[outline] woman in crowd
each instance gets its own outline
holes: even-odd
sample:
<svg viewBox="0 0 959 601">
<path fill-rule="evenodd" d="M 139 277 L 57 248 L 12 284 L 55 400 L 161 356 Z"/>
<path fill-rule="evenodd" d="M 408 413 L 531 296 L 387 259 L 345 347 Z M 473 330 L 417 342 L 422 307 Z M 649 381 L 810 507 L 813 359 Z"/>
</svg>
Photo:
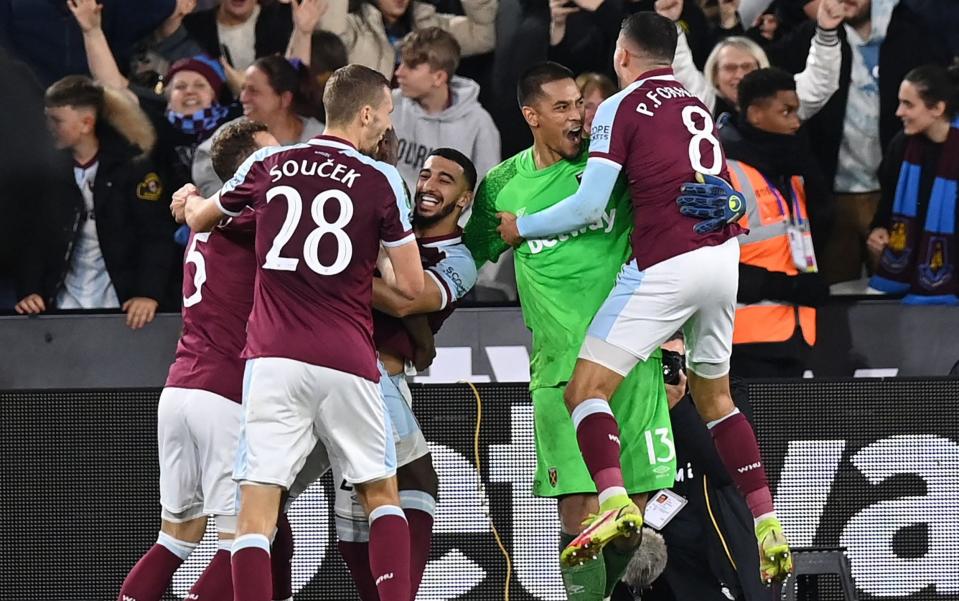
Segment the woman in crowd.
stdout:
<svg viewBox="0 0 959 601">
<path fill-rule="evenodd" d="M 872 230 L 867 240 L 867 247 L 873 261 L 878 264 L 877 272 L 870 280 L 870 287 L 887 293 L 906 294 L 904 302 L 912 304 L 959 304 L 959 281 L 955 272 L 959 257 L 956 248 L 955 232 L 959 224 L 956 211 L 959 176 L 959 67 L 947 69 L 937 64 L 915 68 L 907 74 L 900 87 L 897 114 L 904 127 L 890 142 L 880 172 L 882 196 Z"/>
<path fill-rule="evenodd" d="M 308 68 L 298 59 L 287 59 L 277 55 L 259 58 L 246 70 L 240 100 L 245 118 L 266 124 L 271 134 L 284 146 L 304 142 L 322 133 L 325 125 L 311 116 L 312 110 L 310 103 L 312 83 Z M 197 148 L 192 170 L 193 182 L 203 194 L 209 196 L 216 192 L 223 184 L 213 169 L 210 153 L 213 141 L 207 140 Z"/>
<path fill-rule="evenodd" d="M 584 101 L 585 108 L 584 131 L 588 134 L 591 130 L 592 121 L 599 105 L 605 100 L 617 92 L 618 88 L 609 77 L 599 73 L 582 73 L 576 78 L 576 82 Z"/>
<path fill-rule="evenodd" d="M 495 43 L 495 20 L 498 0 L 462 0 L 465 16 L 438 13 L 432 4 L 415 0 L 361 0 L 354 11 L 348 11 L 349 0 L 331 0 L 320 24 L 322 29 L 335 33 L 342 39 L 348 50 L 349 62 L 364 65 L 377 70 L 390 79 L 399 61 L 398 45 L 400 41 L 411 31 L 435 26 L 450 32 L 460 45 L 463 56 L 477 55 L 492 51 Z"/>
<path fill-rule="evenodd" d="M 737 90 L 739 82 L 749 72 L 770 66 L 769 60 L 761 47 L 749 38 L 738 36 L 729 37 L 719 42 L 709 54 L 702 73 L 696 68 L 684 34 L 680 34 L 673 66 L 677 78 L 692 93 L 701 99 L 717 118 L 724 113 L 735 114 L 738 100 Z M 820 110 L 838 89 L 841 60 L 841 49 L 837 30 L 842 20 L 842 4 L 840 0 L 823 0 L 819 6 L 817 18 L 817 31 L 809 50 L 805 70 L 795 76 L 800 103 L 799 118 L 804 121 Z"/>
<path fill-rule="evenodd" d="M 157 98 L 152 92 L 136 89 L 139 94 L 131 90 L 128 80 L 121 74 L 101 27 L 101 7 L 93 0 L 77 0 L 69 5 L 82 31 L 90 70 L 95 80 L 108 88 L 127 91 L 127 96 L 131 101 L 140 103 L 158 134 L 153 154 L 154 162 L 161 170 L 161 176 L 167 190 L 175 190 L 190 181 L 190 172 L 195 151 L 222 124 L 241 115 L 239 105 L 224 105 L 219 102 L 226 78 L 224 70 L 220 63 L 204 55 L 179 60 L 172 65 L 163 79 L 161 102 L 156 102 Z"/>
</svg>

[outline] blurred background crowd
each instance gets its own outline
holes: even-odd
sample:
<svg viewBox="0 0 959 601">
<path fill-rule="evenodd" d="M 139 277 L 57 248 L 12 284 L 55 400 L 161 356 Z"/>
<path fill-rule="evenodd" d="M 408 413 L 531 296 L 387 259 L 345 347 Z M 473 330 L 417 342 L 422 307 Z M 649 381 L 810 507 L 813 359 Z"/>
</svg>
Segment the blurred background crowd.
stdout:
<svg viewBox="0 0 959 601">
<path fill-rule="evenodd" d="M 807 270 L 779 267 L 743 256 L 740 301 L 772 300 L 801 308 L 818 306 L 831 294 L 887 293 L 922 302 L 954 303 L 956 184 L 959 179 L 958 86 L 953 65 L 959 52 L 959 3 L 931 0 L 245 0 L 0 0 L 0 199 L 5 217 L 0 242 L 0 309 L 25 314 L 81 309 L 121 309 L 133 328 L 147 324 L 157 312 L 179 310 L 185 236 L 168 214 L 170 194 L 188 181 L 210 194 L 221 184 L 210 161 L 210 139 L 221 125 L 242 116 L 264 123 L 283 145 L 304 141 L 323 131 L 322 89 L 331 72 L 347 63 L 360 63 L 380 71 L 393 80 L 399 170 L 411 187 L 422 162 L 431 149 L 449 145 L 472 158 L 480 174 L 532 143 L 516 99 L 516 80 L 531 65 L 551 59 L 574 70 L 585 100 L 587 129 L 598 104 L 618 90 L 610 61 L 622 18 L 634 12 L 654 10 L 674 21 L 681 33 L 674 68 L 677 78 L 713 111 L 736 185 L 761 199 L 759 210 L 778 205 L 810 237 L 815 253 Z M 473 295 L 474 302 L 500 302 L 516 300 L 510 259 L 485 270 Z M 799 344 L 812 344 L 816 336 L 800 314 L 791 327 Z M 762 226 L 761 215 L 750 215 L 752 227 Z"/>
</svg>

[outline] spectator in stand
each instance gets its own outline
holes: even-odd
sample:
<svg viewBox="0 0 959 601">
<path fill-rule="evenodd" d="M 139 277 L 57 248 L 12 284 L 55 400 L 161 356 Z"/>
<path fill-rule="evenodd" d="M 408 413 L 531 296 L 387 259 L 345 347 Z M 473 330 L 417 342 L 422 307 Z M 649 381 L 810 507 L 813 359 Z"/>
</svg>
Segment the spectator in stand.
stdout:
<svg viewBox="0 0 959 601">
<path fill-rule="evenodd" d="M 147 156 L 156 137 L 145 115 L 121 94 L 101 87 L 85 76 L 69 76 L 53 84 L 44 95 L 48 120 L 57 148 L 63 150 L 64 168 L 73 171 L 76 185 L 70 194 L 43 208 L 43 229 L 26 256 L 32 263 L 34 287 L 16 306 L 18 313 L 39 313 L 49 309 L 93 309 L 120 308 L 127 313 L 127 324 L 137 330 L 153 320 L 175 264 L 176 248 L 172 241 L 175 224 L 170 216 L 165 188 Z"/>
<path fill-rule="evenodd" d="M 312 83 L 308 68 L 298 59 L 286 59 L 279 55 L 272 55 L 258 59 L 246 70 L 240 98 L 243 108 L 243 115 L 248 119 L 266 124 L 271 134 L 284 146 L 305 142 L 323 133 L 324 124 L 311 116 L 312 111 L 308 100 L 313 97 L 311 90 Z M 223 184 L 213 168 L 211 158 L 212 139 L 207 139 L 197 148 L 192 169 L 192 181 L 204 196 L 212 196 Z"/>
<path fill-rule="evenodd" d="M 814 118 L 810 119 L 805 127 L 824 174 L 835 193 L 835 222 L 825 251 L 820 257 L 820 267 L 829 284 L 861 279 L 866 256 L 865 241 L 878 204 L 880 185 L 878 172 L 883 152 L 901 126 L 895 115 L 899 85 L 908 71 L 923 64 L 948 64 L 948 54 L 939 40 L 929 32 L 922 20 L 904 4 L 896 5 L 897 0 L 843 0 L 844 25 L 838 30 L 842 55 L 839 90 Z M 816 35 L 814 26 L 808 23 L 801 26 L 777 48 L 770 48 L 770 56 L 781 58 L 776 63 L 795 73 L 803 57 L 809 52 L 811 39 Z"/>
<path fill-rule="evenodd" d="M 80 32 L 70 15 L 69 7 L 74 0 L 0 0 L 0 43 L 6 46 L 12 54 L 29 64 L 45 86 L 69 74 L 88 73 Z M 104 0 L 107 16 L 104 29 L 121 63 L 128 64 L 135 44 L 155 30 L 174 12 L 176 0 Z"/>
<path fill-rule="evenodd" d="M 127 73 L 131 89 L 139 96 L 161 96 L 163 77 L 174 63 L 182 59 L 190 58 L 204 53 L 203 48 L 191 38 L 182 24 L 183 19 L 195 10 L 197 0 L 177 0 L 174 12 L 153 32 L 142 39 L 135 45 Z"/>
<path fill-rule="evenodd" d="M 256 0 L 222 0 L 217 7 L 189 14 L 183 20 L 183 25 L 191 37 L 196 40 L 208 55 L 217 59 L 224 58 L 227 65 L 238 73 L 243 73 L 257 58 L 285 52 L 294 29 L 291 7 L 290 3 L 272 2 L 261 4 Z M 296 0 L 300 2 L 315 2 L 318 0 Z"/>
<path fill-rule="evenodd" d="M 354 10 L 348 11 L 349 0 L 327 0 L 329 6 L 322 18 L 321 27 L 340 36 L 348 50 L 350 63 L 360 64 L 378 70 L 390 80 L 400 61 L 399 45 L 405 36 L 416 30 L 432 27 L 438 27 L 451 33 L 458 43 L 464 56 L 478 55 L 492 51 L 496 42 L 495 27 L 497 0 L 462 0 L 465 16 L 439 13 L 430 2 L 411 0 L 359 0 Z"/>
<path fill-rule="evenodd" d="M 828 288 L 818 271 L 809 217 L 810 207 L 829 204 L 829 192 L 811 152 L 797 133 L 800 127 L 798 93 L 793 75 L 778 69 L 768 68 L 750 72 L 739 85 L 740 112 L 737 120 L 720 129 L 720 140 L 725 151 L 731 182 L 743 195 L 747 208 L 743 224 L 750 231 L 740 237 L 739 287 L 730 374 L 741 377 L 801 377 L 806 369 L 806 359 L 816 339 L 816 307 L 828 297 Z"/>
<path fill-rule="evenodd" d="M 101 25 L 102 6 L 94 0 L 74 0 L 70 8 L 82 31 L 91 73 L 96 81 L 109 89 L 126 90 L 131 100 L 140 103 L 157 133 L 157 140 L 153 153 L 154 164 L 161 170 L 162 178 L 169 189 L 174 190 L 190 181 L 193 158 L 198 146 L 210 137 L 218 126 L 241 115 L 238 105 L 223 105 L 218 102 L 226 77 L 225 71 L 217 61 L 202 55 L 180 60 L 173 64 L 166 74 L 161 96 L 156 96 L 153 91 L 140 88 L 131 89 L 129 80 L 121 74 Z M 173 290 L 179 290 L 174 281 Z"/>
<path fill-rule="evenodd" d="M 611 79 L 604 75 L 597 73 L 582 73 L 575 80 L 584 101 L 585 114 L 583 127 L 583 131 L 588 134 L 591 130 L 592 122 L 598 107 L 602 102 L 616 93 L 618 88 Z"/>
<path fill-rule="evenodd" d="M 0 226 L 0 310 L 12 310 L 19 299 L 27 295 L 31 290 L 24 250 L 27 245 L 40 237 L 39 226 L 46 217 L 40 208 L 58 200 L 63 187 L 67 185 L 75 186 L 72 174 L 60 178 L 56 168 L 58 157 L 46 127 L 43 106 L 44 90 L 27 64 L 10 56 L 4 48 L 0 47 L 0 79 L 3 83 L 3 92 L 0 96 L 0 130 L 6 139 L 16 143 L 0 144 L 0 212 L 3 216 Z"/>
<path fill-rule="evenodd" d="M 574 73 L 589 72 L 597 72 L 613 76 L 611 57 L 613 53 L 624 15 L 623 6 L 624 0 L 549 0 L 550 16 L 549 39 L 549 60 L 568 66 Z"/>
<path fill-rule="evenodd" d="M 404 40 L 401 49 L 401 62 L 396 72 L 399 88 L 393 91 L 394 110 L 392 116 L 393 125 L 398 141 L 396 166 L 410 190 L 415 190 L 423 162 L 434 148 L 449 147 L 462 152 L 472 161 L 480 178 L 500 162 L 500 136 L 492 118 L 478 102 L 479 85 L 472 80 L 454 75 L 460 61 L 460 48 L 454 37 L 436 26 L 415 31 Z"/>
<path fill-rule="evenodd" d="M 740 36 L 728 37 L 717 44 L 710 53 L 703 73 L 695 68 L 685 35 L 680 35 L 673 64 L 676 76 L 689 91 L 701 99 L 718 119 L 724 112 L 734 116 L 737 111 L 739 81 L 749 72 L 771 66 L 763 49 L 751 39 Z M 808 50 L 803 71 L 795 76 L 798 94 L 801 102 L 799 116 L 801 120 L 806 120 L 822 108 L 839 87 L 840 46 L 837 31 L 842 19 L 842 0 L 822 0 L 817 17 L 816 34 Z"/>
<path fill-rule="evenodd" d="M 909 72 L 900 86 L 897 116 L 902 120 L 904 129 L 894 137 L 886 153 L 881 170 L 882 197 L 868 242 L 869 252 L 878 264 L 877 274 L 870 280 L 870 286 L 887 293 L 906 294 L 904 302 L 912 304 L 959 304 L 959 281 L 955 272 L 959 259 L 956 247 L 957 215 L 957 183 L 959 179 L 959 66 L 946 69 L 937 65 L 918 67 Z"/>
</svg>

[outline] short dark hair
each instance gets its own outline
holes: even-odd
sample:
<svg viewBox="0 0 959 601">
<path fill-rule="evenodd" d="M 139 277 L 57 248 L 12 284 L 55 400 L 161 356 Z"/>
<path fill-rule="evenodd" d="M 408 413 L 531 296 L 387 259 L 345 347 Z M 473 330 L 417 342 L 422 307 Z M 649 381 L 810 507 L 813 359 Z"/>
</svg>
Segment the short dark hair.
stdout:
<svg viewBox="0 0 959 601">
<path fill-rule="evenodd" d="M 47 108 L 67 106 L 90 108 L 94 110 L 99 116 L 104 107 L 104 89 L 88 77 L 80 75 L 69 75 L 53 83 L 45 92 L 44 101 Z"/>
<path fill-rule="evenodd" d="M 404 40 L 401 47 L 401 59 L 411 67 L 416 67 L 423 63 L 429 64 L 431 70 L 442 70 L 446 72 L 449 78 L 452 78 L 458 68 L 461 55 L 461 48 L 456 39 L 448 32 L 438 27 L 431 27 L 423 29 L 416 30 L 409 34 Z"/>
<path fill-rule="evenodd" d="M 651 11 L 643 11 L 630 15 L 624 19 L 621 26 L 621 34 L 650 60 L 671 64 L 675 55 L 678 37 L 676 26 L 671 20 Z"/>
<path fill-rule="evenodd" d="M 348 52 L 340 36 L 328 31 L 319 30 L 311 33 L 311 50 L 309 70 L 314 74 L 325 73 L 331 73 L 337 69 L 349 64 Z"/>
<path fill-rule="evenodd" d="M 232 178 L 242 163 L 259 148 L 255 138 L 256 133 L 267 132 L 268 128 L 265 124 L 244 118 L 240 118 L 225 125 L 217 132 L 212 141 L 211 148 L 211 157 L 214 170 L 220 180 L 225 182 Z"/>
<path fill-rule="evenodd" d="M 455 162 L 462 167 L 467 184 L 470 192 L 475 190 L 478 177 L 476 169 L 472 161 L 464 154 L 456 149 L 445 147 L 441 147 L 431 151 L 427 157 L 436 156 Z"/>
<path fill-rule="evenodd" d="M 517 97 L 520 107 L 529 106 L 543 93 L 542 86 L 549 83 L 565 79 L 575 80 L 573 72 L 566 67 L 558 63 L 548 61 L 529 68 L 520 77 L 517 88 Z"/>
<path fill-rule="evenodd" d="M 930 109 L 939 102 L 946 102 L 945 116 L 952 118 L 959 114 L 959 66 L 955 65 L 949 68 L 940 65 L 932 64 L 914 68 L 903 78 L 914 86 L 925 105 Z"/>
<path fill-rule="evenodd" d="M 740 82 L 738 88 L 738 103 L 740 112 L 745 115 L 748 108 L 766 100 L 773 98 L 781 91 L 796 91 L 796 84 L 793 75 L 781 69 L 769 67 L 749 72 Z"/>
<path fill-rule="evenodd" d="M 364 106 L 379 107 L 384 100 L 383 90 L 389 90 L 389 82 L 380 72 L 358 64 L 351 64 L 336 70 L 327 82 L 323 95 L 323 100 L 328 126 L 342 126 L 350 124 Z"/>
</svg>

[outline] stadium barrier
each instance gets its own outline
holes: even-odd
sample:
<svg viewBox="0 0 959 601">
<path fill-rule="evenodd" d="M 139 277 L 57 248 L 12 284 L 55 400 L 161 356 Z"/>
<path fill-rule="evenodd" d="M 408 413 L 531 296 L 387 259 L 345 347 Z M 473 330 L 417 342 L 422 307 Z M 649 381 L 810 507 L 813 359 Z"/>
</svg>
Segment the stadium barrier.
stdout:
<svg viewBox="0 0 959 601">
<path fill-rule="evenodd" d="M 750 394 L 757 428 L 780 513 L 795 545 L 845 546 L 861 600 L 945 600 L 959 597 L 959 379 L 848 379 L 750 383 Z M 155 424 L 157 389 L 0 391 L 0 457 L 3 491 L 0 517 L 0 599 L 113 600 L 125 573 L 156 538 L 159 508 Z M 441 483 L 432 555 L 418 600 L 504 601 L 519 601 L 563 599 L 556 561 L 557 525 L 553 503 L 530 496 L 534 462 L 532 410 L 524 384 L 479 384 L 480 405 L 468 385 L 414 385 L 414 406 L 432 450 Z M 296 538 L 294 585 L 299 601 L 354 599 L 349 578 L 333 544 L 331 483 L 328 477 L 299 497 L 290 514 Z M 214 550 L 209 536 L 179 572 L 167 599 L 181 599 Z M 498 546 L 491 522 L 503 542 Z"/>
</svg>

